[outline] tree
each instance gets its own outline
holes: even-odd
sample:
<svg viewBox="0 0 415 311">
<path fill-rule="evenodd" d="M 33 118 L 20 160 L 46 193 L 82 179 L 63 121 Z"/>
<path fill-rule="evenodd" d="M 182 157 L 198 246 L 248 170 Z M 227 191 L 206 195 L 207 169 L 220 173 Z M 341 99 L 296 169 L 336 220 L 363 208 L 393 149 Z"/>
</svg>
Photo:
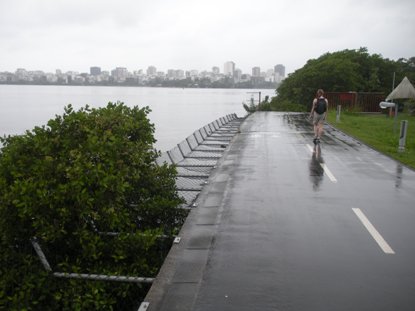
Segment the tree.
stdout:
<svg viewBox="0 0 415 311">
<path fill-rule="evenodd" d="M 177 206 L 183 201 L 178 196 L 175 185 L 175 168 L 166 165 L 159 167 L 154 162 L 159 153 L 153 149 L 154 137 L 154 127 L 147 118 L 149 108 L 130 108 L 122 103 L 109 103 L 105 108 L 93 109 L 86 107 L 75 112 L 71 106 L 66 107 L 64 115 L 48 121 L 47 126 L 37 127 L 23 135 L 1 138 L 2 147 L 0 154 L 0 227 L 1 235 L 0 274 L 0 309 L 17 310 L 41 310 L 127 309 L 145 294 L 145 289 L 135 284 L 117 284 L 93 281 L 55 279 L 44 270 L 31 245 L 30 239 L 37 238 L 54 271 L 151 277 L 155 276 L 165 256 L 160 251 L 161 246 L 160 235 L 174 236 L 186 216 L 186 212 Z"/>
<path fill-rule="evenodd" d="M 400 58 L 396 63 L 396 77 L 395 81 L 397 82 L 395 86 L 406 76 L 412 83 L 415 83 L 415 57 L 412 57 L 408 59 Z"/>
<path fill-rule="evenodd" d="M 408 60 L 402 59 L 396 62 L 381 57 L 383 56 L 376 54 L 370 55 L 365 47 L 357 50 L 345 50 L 332 53 L 327 53 L 316 59 L 309 60 L 306 65 L 288 76 L 282 83 L 277 90 L 279 95 L 273 101 L 290 101 L 294 103 L 309 106 L 315 94 L 316 90 L 320 88 L 330 92 L 338 91 L 377 92 L 382 92 L 387 93 L 391 91 L 393 73 L 397 71 L 397 78 L 402 79 L 404 75 L 412 76 L 415 72 L 412 58 Z"/>
</svg>

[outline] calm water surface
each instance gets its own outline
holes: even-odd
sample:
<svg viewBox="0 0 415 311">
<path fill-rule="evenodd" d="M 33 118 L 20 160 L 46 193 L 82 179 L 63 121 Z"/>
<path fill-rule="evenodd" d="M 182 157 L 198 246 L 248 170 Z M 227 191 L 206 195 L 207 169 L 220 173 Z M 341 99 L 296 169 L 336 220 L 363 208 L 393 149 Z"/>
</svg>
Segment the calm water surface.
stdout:
<svg viewBox="0 0 415 311">
<path fill-rule="evenodd" d="M 0 135 L 21 134 L 26 130 L 32 129 L 36 126 L 44 125 L 57 114 L 61 115 L 65 106 L 71 103 L 76 110 L 86 105 L 93 107 L 103 107 L 110 101 L 114 102 L 121 101 L 129 106 L 150 107 L 152 111 L 149 116 L 151 122 L 155 124 L 156 130 L 155 136 L 157 140 L 155 147 L 162 151 L 167 151 L 199 128 L 226 114 L 235 113 L 239 116 L 244 116 L 246 113 L 242 106 L 242 102 L 248 102 L 252 95 L 258 100 L 258 94 L 249 93 L 260 91 L 262 99 L 267 95 L 274 96 L 276 90 L 218 89 L 191 89 L 169 88 L 129 87 L 57 86 L 35 86 L 13 85 L 0 85 Z"/>
</svg>

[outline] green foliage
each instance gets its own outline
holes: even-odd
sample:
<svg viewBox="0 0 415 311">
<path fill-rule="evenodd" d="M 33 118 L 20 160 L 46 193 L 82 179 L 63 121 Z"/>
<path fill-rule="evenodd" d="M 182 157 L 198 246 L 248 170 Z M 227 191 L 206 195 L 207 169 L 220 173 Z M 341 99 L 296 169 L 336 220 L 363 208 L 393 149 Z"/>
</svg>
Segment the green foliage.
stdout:
<svg viewBox="0 0 415 311">
<path fill-rule="evenodd" d="M 288 100 L 282 100 L 277 97 L 272 97 L 271 101 L 270 101 L 268 96 L 262 101 L 260 105 L 255 105 L 255 104 L 251 102 L 249 106 L 245 104 L 243 104 L 243 106 L 248 113 L 252 113 L 256 111 L 274 111 L 295 112 L 304 112 L 306 111 L 306 107 L 304 105 L 300 105 L 292 102 Z"/>
<path fill-rule="evenodd" d="M 311 103 L 317 89 L 321 88 L 326 91 L 335 92 L 337 91 L 378 92 L 390 93 L 392 84 L 393 73 L 396 72 L 396 81 L 401 81 L 405 75 L 414 82 L 415 78 L 415 58 L 413 57 L 408 60 L 402 59 L 395 62 L 384 58 L 377 54 L 370 55 L 365 47 L 357 50 L 347 50 L 331 53 L 327 53 L 316 59 L 309 60 L 304 67 L 296 71 L 287 77 L 278 88 L 278 98 L 281 100 L 288 100 L 311 108 Z"/>
<path fill-rule="evenodd" d="M 405 105 L 407 109 L 408 114 L 411 116 L 415 116 L 415 99 L 409 99 L 405 104 Z"/>
<path fill-rule="evenodd" d="M 1 138 L 2 148 L 0 154 L 0 229 L 1 233 L 0 274 L 0 309 L 15 310 L 106 310 L 131 308 L 145 293 L 145 288 L 135 284 L 115 284 L 111 282 L 55 279 L 45 271 L 30 242 L 30 238 L 37 237 L 53 271 L 154 277 L 168 248 L 156 237 L 161 234 L 174 235 L 187 214 L 177 206 L 183 201 L 178 196 L 175 186 L 175 167 L 155 165 L 155 160 L 159 153 L 152 148 L 154 141 L 154 127 L 147 118 L 149 108 L 130 108 L 121 103 L 109 103 L 105 108 L 93 109 L 86 107 L 75 112 L 71 106 L 66 107 L 63 115 L 49 121 L 46 126 L 36 127 L 23 135 Z M 106 235 L 99 232 L 120 232 L 115 236 Z"/>
<path fill-rule="evenodd" d="M 270 111 L 271 109 L 271 107 L 270 102 L 266 101 L 266 102 L 261 103 L 261 105 L 259 105 L 258 110 L 261 111 Z"/>
<path fill-rule="evenodd" d="M 282 100 L 277 97 L 275 97 L 271 100 L 270 105 L 270 110 L 275 111 L 294 112 L 305 112 L 307 108 L 303 105 L 298 104 L 293 102 L 289 100 Z"/>
</svg>

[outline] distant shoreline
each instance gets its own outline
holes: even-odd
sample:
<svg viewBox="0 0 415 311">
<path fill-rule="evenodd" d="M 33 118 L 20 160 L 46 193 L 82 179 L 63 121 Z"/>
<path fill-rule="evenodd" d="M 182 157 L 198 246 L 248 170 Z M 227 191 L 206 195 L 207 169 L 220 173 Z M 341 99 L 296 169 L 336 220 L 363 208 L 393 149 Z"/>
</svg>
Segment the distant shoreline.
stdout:
<svg viewBox="0 0 415 311">
<path fill-rule="evenodd" d="M 225 87 L 227 86 L 209 86 L 205 87 L 201 86 L 176 86 L 154 85 L 136 85 L 119 83 L 115 84 L 116 83 L 108 84 L 70 84 L 48 83 L 20 83 L 0 82 L 0 85 L 12 85 L 35 86 L 73 86 L 106 87 L 133 87 L 140 88 L 144 87 L 157 88 L 168 88 L 199 89 L 271 89 L 276 90 L 277 86 L 273 87 L 269 86 L 256 86 L 248 87 L 243 85 L 239 86 Z"/>
</svg>

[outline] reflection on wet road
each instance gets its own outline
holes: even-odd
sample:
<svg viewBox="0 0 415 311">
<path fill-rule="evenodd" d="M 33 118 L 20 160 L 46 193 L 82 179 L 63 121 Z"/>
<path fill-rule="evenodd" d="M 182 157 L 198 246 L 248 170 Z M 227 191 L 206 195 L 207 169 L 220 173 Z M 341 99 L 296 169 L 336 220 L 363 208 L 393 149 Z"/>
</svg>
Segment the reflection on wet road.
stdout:
<svg viewBox="0 0 415 311">
<path fill-rule="evenodd" d="M 318 191 L 320 187 L 320 183 L 322 182 L 324 174 L 324 170 L 321 164 L 324 163 L 323 156 L 322 158 L 321 151 L 321 146 L 319 145 L 314 145 L 314 149 L 313 147 L 312 149 L 310 145 L 306 145 L 311 149 L 312 154 L 309 166 L 310 172 L 310 176 L 312 183 L 314 191 Z"/>
<path fill-rule="evenodd" d="M 184 232 L 184 241 L 175 254 L 179 259 L 164 298 L 165 310 L 239 310 L 274 310 L 316 311 L 327 310 L 415 310 L 415 172 L 326 125 L 320 147 L 314 147 L 312 126 L 304 115 L 265 112 L 254 114 L 247 118 L 222 160 L 197 208 L 193 212 Z"/>
<path fill-rule="evenodd" d="M 413 310 L 415 306 L 415 225 L 415 173 L 333 129 L 328 127 L 320 145 L 314 148 L 312 128 L 303 114 L 284 115 L 276 113 L 256 113 L 245 121 L 239 139 L 233 143 L 232 148 L 240 151 L 231 174 L 232 181 L 228 186 L 221 219 L 195 306 L 195 310 L 250 310 Z M 367 223 L 372 224 L 394 249 L 396 253 L 387 258 L 366 228 Z M 353 212 L 357 207 L 366 217 L 364 226 Z M 250 175 L 244 174 L 249 167 Z"/>
</svg>

